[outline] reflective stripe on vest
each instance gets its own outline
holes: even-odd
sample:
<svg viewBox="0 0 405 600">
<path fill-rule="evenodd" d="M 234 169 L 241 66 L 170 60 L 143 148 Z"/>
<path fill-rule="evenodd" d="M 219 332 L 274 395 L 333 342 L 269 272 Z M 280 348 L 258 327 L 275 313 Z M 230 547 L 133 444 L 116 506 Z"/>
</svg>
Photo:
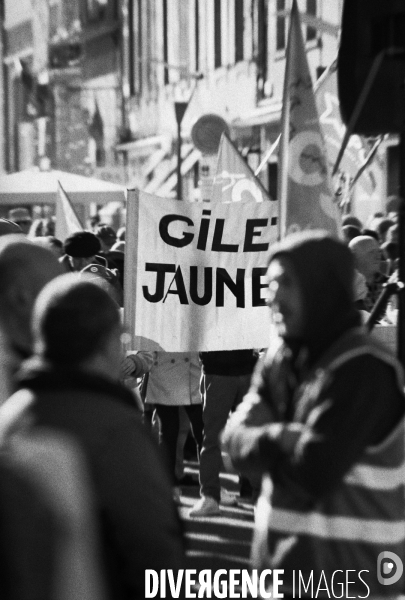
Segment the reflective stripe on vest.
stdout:
<svg viewBox="0 0 405 600">
<path fill-rule="evenodd" d="M 405 527 L 404 520 L 392 521 L 384 521 L 335 516 L 331 517 L 318 512 L 302 513 L 277 509 L 272 508 L 270 530 L 291 534 L 303 534 L 320 537 L 326 539 L 358 541 L 380 544 L 399 544 L 405 541 Z"/>
</svg>

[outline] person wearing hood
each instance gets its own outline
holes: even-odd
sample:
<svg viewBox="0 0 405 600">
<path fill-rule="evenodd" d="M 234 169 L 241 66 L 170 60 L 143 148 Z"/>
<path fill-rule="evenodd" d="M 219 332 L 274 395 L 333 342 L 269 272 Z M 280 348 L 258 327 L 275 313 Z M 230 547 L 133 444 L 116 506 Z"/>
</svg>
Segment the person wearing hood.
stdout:
<svg viewBox="0 0 405 600">
<path fill-rule="evenodd" d="M 354 259 L 347 246 L 321 230 L 295 233 L 273 246 L 268 265 L 268 301 L 281 342 L 268 353 L 256 370 L 249 393 L 230 419 L 222 435 L 223 444 L 237 469 L 262 476 L 262 489 L 256 510 L 256 520 L 252 551 L 252 567 L 258 569 L 282 569 L 282 583 L 278 588 L 286 597 L 328 598 L 344 589 L 344 597 L 394 597 L 403 592 L 399 571 L 405 552 L 404 479 L 401 474 L 405 465 L 403 372 L 398 361 L 360 327 L 360 318 L 354 303 Z M 387 552 L 398 559 L 396 572 L 389 579 L 384 561 Z"/>
<path fill-rule="evenodd" d="M 159 450 L 152 437 L 142 423 L 131 392 L 120 383 L 121 367 L 121 321 L 118 306 L 109 294 L 86 275 L 63 274 L 44 287 L 35 304 L 32 321 L 34 356 L 24 363 L 19 373 L 17 391 L 0 408 L 0 428 L 7 416 L 15 414 L 22 403 L 26 407 L 26 430 L 35 436 L 46 430 L 54 436 L 69 439 L 76 445 L 88 468 L 89 482 L 94 501 L 91 512 L 100 535 L 102 568 L 107 586 L 107 597 L 113 600 L 143 600 L 145 596 L 145 569 L 183 569 L 185 559 L 181 526 L 172 497 L 170 477 L 160 456 Z M 77 600 L 85 600 L 86 596 L 76 595 Z"/>
</svg>

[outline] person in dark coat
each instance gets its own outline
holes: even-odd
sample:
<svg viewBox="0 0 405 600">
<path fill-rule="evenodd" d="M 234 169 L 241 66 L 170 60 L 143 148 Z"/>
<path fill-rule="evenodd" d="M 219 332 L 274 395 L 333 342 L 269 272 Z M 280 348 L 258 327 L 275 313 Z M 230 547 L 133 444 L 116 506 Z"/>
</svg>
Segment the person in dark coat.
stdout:
<svg viewBox="0 0 405 600">
<path fill-rule="evenodd" d="M 19 369 L 21 362 L 30 356 L 32 352 L 32 339 L 30 323 L 34 303 L 39 293 L 44 286 L 55 277 L 61 274 L 62 270 L 55 256 L 47 249 L 36 245 L 20 234 L 6 235 L 0 237 L 0 325 L 5 341 L 5 351 L 3 355 L 3 362 L 6 362 L 12 384 L 12 378 L 15 372 Z"/>
<path fill-rule="evenodd" d="M 395 357 L 361 328 L 359 315 L 354 305 L 354 258 L 346 245 L 321 230 L 291 234 L 272 247 L 267 274 L 269 289 L 268 301 L 280 339 L 268 352 L 256 371 L 248 394 L 230 419 L 223 435 L 223 442 L 235 466 L 246 472 L 256 471 L 262 474 L 262 492 L 257 505 L 256 524 L 252 555 L 252 567 L 260 569 L 281 569 L 283 582 L 279 589 L 286 598 L 329 598 L 330 591 L 347 580 L 345 597 L 398 597 L 403 591 L 402 566 L 405 555 L 404 479 L 402 475 L 405 464 L 404 431 L 405 406 L 402 369 Z M 392 573 L 377 566 L 385 554 L 396 557 L 401 569 Z"/>
<path fill-rule="evenodd" d="M 47 285 L 38 298 L 34 312 L 33 323 L 35 354 L 24 366 L 20 374 L 19 391 L 6 402 L 11 411 L 16 397 L 23 390 L 30 405 L 28 411 L 33 430 L 47 427 L 53 431 L 69 435 L 78 443 L 87 460 L 96 498 L 96 513 L 101 535 L 104 564 L 111 600 L 139 600 L 144 598 L 145 569 L 184 569 L 184 553 L 182 536 L 176 510 L 173 502 L 170 478 L 162 464 L 158 448 L 147 429 L 143 427 L 131 393 L 119 383 L 121 359 L 121 330 L 118 306 L 105 291 L 82 275 L 66 274 Z"/>
<path fill-rule="evenodd" d="M 76 272 L 80 271 L 90 264 L 98 263 L 107 266 L 105 258 L 100 256 L 101 246 L 99 239 L 92 232 L 86 231 L 80 231 L 72 234 L 64 241 L 63 248 L 64 254 L 59 260 L 65 272 Z"/>
</svg>

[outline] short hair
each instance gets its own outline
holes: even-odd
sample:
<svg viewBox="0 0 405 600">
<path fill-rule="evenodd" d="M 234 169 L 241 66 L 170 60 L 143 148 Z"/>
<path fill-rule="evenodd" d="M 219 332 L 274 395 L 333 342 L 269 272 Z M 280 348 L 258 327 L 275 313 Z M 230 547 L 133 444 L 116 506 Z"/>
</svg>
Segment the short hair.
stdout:
<svg viewBox="0 0 405 600">
<path fill-rule="evenodd" d="M 54 254 L 48 249 L 39 245 L 35 244 L 24 236 L 18 234 L 4 236 L 0 238 L 0 297 L 7 294 L 12 286 L 17 285 L 30 290 L 31 294 L 35 297 L 46 283 L 61 273 L 61 268 Z"/>
<path fill-rule="evenodd" d="M 361 236 L 364 237 L 370 237 L 374 239 L 378 242 L 379 242 L 379 236 L 377 232 L 377 231 L 370 229 L 364 229 L 363 231 L 362 229 Z"/>
<path fill-rule="evenodd" d="M 388 196 L 386 204 L 386 209 L 387 213 L 391 213 L 398 212 L 400 207 L 401 202 L 401 198 L 397 195 L 393 194 L 395 195 L 392 195 Z"/>
<path fill-rule="evenodd" d="M 353 215 L 344 215 L 342 218 L 342 226 L 348 225 L 352 225 L 359 228 L 361 230 L 363 227 L 362 223 L 361 223 L 360 219 Z"/>
<path fill-rule="evenodd" d="M 59 277 L 47 285 L 40 294 L 34 307 L 33 320 L 34 347 L 36 353 L 52 363 L 64 366 L 77 366 L 94 356 L 101 350 L 112 333 L 120 324 L 120 317 L 117 305 L 107 292 L 87 278 L 74 273 L 70 273 Z"/>
<path fill-rule="evenodd" d="M 343 225 L 342 230 L 343 234 L 346 241 L 349 242 L 356 237 L 361 235 L 361 232 L 359 228 L 353 225 Z"/>
<path fill-rule="evenodd" d="M 111 243 L 111 244 L 115 243 L 115 242 L 117 238 L 116 234 L 113 228 L 107 225 L 100 225 L 102 226 L 98 226 L 95 232 L 95 235 L 100 239 L 107 243 Z"/>
</svg>

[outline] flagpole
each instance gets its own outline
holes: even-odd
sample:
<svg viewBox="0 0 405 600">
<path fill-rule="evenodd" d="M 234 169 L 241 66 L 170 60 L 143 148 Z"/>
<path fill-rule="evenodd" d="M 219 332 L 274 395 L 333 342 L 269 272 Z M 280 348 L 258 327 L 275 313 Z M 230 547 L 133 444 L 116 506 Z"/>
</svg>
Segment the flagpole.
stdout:
<svg viewBox="0 0 405 600">
<path fill-rule="evenodd" d="M 388 53 L 384 50 L 378 54 L 374 60 L 371 68 L 362 89 L 359 97 L 356 103 L 349 121 L 345 135 L 334 166 L 332 175 L 336 174 L 345 150 L 349 141 L 349 139 L 352 134 L 369 95 L 371 89 L 383 61 L 387 54 Z"/>
<path fill-rule="evenodd" d="M 287 213 L 286 215 L 287 204 L 289 149 L 290 104 L 289 89 L 290 82 L 291 60 L 291 54 L 290 50 L 292 41 L 293 21 L 298 14 L 298 10 L 296 0 L 294 0 L 291 11 L 289 32 L 286 56 L 286 63 L 284 79 L 281 132 L 279 159 L 279 171 L 278 188 L 279 214 L 278 225 L 279 223 L 278 239 L 282 239 L 286 233 Z"/>
<path fill-rule="evenodd" d="M 363 162 L 355 176 L 351 182 L 349 191 L 351 191 L 358 180 L 365 170 L 369 165 L 373 159 L 383 139 L 383 136 L 380 136 L 374 144 L 370 151 Z"/>
<path fill-rule="evenodd" d="M 245 159 L 241 157 L 245 164 L 248 171 L 255 179 L 255 181 L 257 185 L 261 190 L 265 197 L 269 197 L 269 193 L 268 192 L 265 188 L 260 179 L 256 178 L 256 174 Z M 240 154 L 236 146 L 233 142 L 229 137 L 225 131 L 222 135 L 224 136 L 237 154 L 240 155 Z"/>
<path fill-rule="evenodd" d="M 269 159 L 272 155 L 279 145 L 280 142 L 281 134 L 280 134 L 270 148 L 257 168 L 254 173 L 255 176 L 258 176 L 267 163 Z"/>
</svg>

